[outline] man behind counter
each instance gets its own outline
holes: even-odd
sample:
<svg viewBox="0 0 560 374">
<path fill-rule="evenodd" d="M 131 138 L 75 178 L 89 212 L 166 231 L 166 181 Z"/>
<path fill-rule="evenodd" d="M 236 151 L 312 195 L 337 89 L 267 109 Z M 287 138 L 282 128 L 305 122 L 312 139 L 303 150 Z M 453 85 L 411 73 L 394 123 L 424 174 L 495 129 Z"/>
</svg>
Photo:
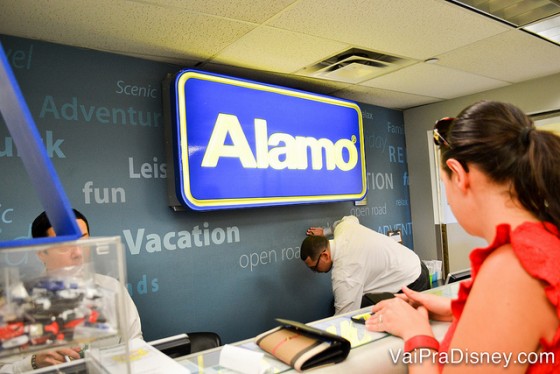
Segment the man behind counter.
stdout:
<svg viewBox="0 0 560 374">
<path fill-rule="evenodd" d="M 430 289 L 429 272 L 425 265 L 413 251 L 400 244 L 393 239 L 361 225 L 355 216 L 345 216 L 334 224 L 334 233 L 331 228 L 312 227 L 307 230 L 307 236 L 301 246 L 301 258 L 311 270 L 315 272 L 326 273 L 332 270 L 332 284 L 334 296 L 335 314 L 351 311 L 371 304 L 364 295 L 385 292 L 398 293 L 404 285 L 416 291 L 421 291 Z M 333 240 L 328 240 L 326 236 L 334 234 Z"/>
</svg>

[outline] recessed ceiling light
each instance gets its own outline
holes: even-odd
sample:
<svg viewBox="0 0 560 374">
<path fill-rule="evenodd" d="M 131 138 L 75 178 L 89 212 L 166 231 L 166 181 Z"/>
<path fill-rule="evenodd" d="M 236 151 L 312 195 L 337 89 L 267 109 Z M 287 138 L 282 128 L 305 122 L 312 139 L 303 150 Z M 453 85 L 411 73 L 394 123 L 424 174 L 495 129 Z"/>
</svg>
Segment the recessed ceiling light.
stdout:
<svg viewBox="0 0 560 374">
<path fill-rule="evenodd" d="M 456 4 L 493 18 L 530 33 L 539 36 L 556 44 L 560 44 L 560 0 L 533 0 L 529 1 L 525 0 L 449 0 Z"/>
<path fill-rule="evenodd" d="M 524 26 L 543 19 L 556 15 L 560 13 L 560 2 L 556 0 L 465 0 L 451 0 L 459 5 L 463 5 L 474 10 L 510 24 L 517 27 Z"/>
<path fill-rule="evenodd" d="M 523 29 L 529 31 L 538 35 L 546 39 L 554 42 L 560 45 L 560 15 L 541 21 L 537 22 L 527 26 L 523 27 Z"/>
</svg>

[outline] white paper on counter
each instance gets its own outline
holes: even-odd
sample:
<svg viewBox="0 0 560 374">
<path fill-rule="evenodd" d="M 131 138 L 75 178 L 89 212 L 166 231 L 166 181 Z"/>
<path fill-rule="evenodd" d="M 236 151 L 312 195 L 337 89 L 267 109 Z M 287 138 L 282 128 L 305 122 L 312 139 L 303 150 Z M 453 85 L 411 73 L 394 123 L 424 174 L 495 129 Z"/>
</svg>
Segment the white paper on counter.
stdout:
<svg viewBox="0 0 560 374">
<path fill-rule="evenodd" d="M 268 372 L 269 366 L 264 360 L 264 352 L 257 352 L 231 345 L 225 344 L 221 350 L 219 362 L 219 365 L 225 368 L 246 374 L 263 374 Z"/>
<path fill-rule="evenodd" d="M 122 345 L 114 348 L 97 350 L 91 350 L 92 357 L 96 359 L 106 372 L 112 374 L 119 374 L 127 372 L 127 364 L 130 364 L 131 373 L 136 374 L 166 374 L 170 373 L 185 374 L 191 374 L 190 370 L 180 364 L 141 339 L 132 339 L 129 343 L 129 355 L 127 356 Z"/>
</svg>

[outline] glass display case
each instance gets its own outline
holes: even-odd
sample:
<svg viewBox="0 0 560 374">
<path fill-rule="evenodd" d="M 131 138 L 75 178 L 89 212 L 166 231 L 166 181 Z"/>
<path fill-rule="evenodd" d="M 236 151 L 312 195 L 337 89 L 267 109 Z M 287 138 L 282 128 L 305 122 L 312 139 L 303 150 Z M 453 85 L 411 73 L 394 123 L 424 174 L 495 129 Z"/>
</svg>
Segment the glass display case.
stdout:
<svg viewBox="0 0 560 374">
<path fill-rule="evenodd" d="M 124 252 L 120 237 L 103 237 L 11 248 L 0 249 L 0 361 L 5 362 L 45 350 L 50 350 L 64 346 L 81 346 L 83 353 L 94 347 L 110 347 L 127 340 L 124 317 L 124 298 L 126 274 Z"/>
</svg>

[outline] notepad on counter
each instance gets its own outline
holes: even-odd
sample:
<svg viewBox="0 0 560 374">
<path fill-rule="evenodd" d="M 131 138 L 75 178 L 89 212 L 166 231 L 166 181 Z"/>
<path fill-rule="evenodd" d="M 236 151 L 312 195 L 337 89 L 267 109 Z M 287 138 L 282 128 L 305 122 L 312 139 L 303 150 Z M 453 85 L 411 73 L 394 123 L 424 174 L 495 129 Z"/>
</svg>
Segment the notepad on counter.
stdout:
<svg viewBox="0 0 560 374">
<path fill-rule="evenodd" d="M 129 342 L 129 350 L 127 353 L 124 345 L 108 348 L 91 349 L 88 354 L 94 363 L 102 368 L 104 373 L 115 374 L 127 373 L 128 367 L 130 367 L 130 373 L 139 374 L 164 374 L 162 373 L 191 374 L 190 370 L 180 364 L 141 339 L 134 339 Z"/>
</svg>

